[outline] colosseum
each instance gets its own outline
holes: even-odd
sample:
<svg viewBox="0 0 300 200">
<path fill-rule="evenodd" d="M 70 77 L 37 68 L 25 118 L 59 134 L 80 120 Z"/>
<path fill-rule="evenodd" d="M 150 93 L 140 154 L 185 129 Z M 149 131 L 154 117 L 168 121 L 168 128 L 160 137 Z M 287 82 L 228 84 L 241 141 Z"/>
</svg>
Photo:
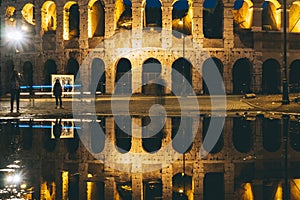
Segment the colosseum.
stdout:
<svg viewBox="0 0 300 200">
<path fill-rule="evenodd" d="M 0 56 L 0 87 L 2 96 L 9 92 L 9 78 L 15 69 L 24 75 L 25 86 L 34 87 L 36 92 L 47 91 L 47 87 L 52 86 L 52 75 L 71 75 L 82 82 L 81 91 L 93 92 L 92 81 L 97 80 L 96 94 L 111 95 L 122 76 L 121 94 L 155 95 L 156 91 L 153 85 L 148 83 L 161 77 L 167 86 L 163 92 L 168 95 L 181 91 L 182 84 L 186 79 L 191 87 L 186 94 L 206 95 L 211 93 L 203 75 L 212 67 L 216 67 L 223 81 L 214 83 L 225 89 L 225 94 L 242 94 L 247 93 L 272 94 L 281 93 L 284 80 L 287 79 L 291 91 L 299 89 L 300 79 L 300 1 L 254 0 L 201 0 L 197 1 L 178 0 L 172 1 L 146 0 L 141 1 L 119 0 L 112 1 L 89 0 L 10 0 L 0 2 L 1 47 Z M 106 134 L 102 141 L 89 140 L 93 154 L 88 151 L 79 139 L 74 127 L 74 138 L 69 140 L 52 140 L 50 130 L 32 129 L 33 126 L 50 126 L 56 121 L 13 121 L 9 123 L 1 123 L 1 131 L 9 131 L 23 142 L 25 152 L 22 158 L 33 167 L 30 173 L 33 191 L 27 199 L 87 200 L 102 199 L 164 199 L 227 200 L 282 199 L 284 176 L 283 154 L 289 149 L 289 173 L 290 199 L 300 199 L 299 146 L 299 123 L 290 122 L 293 135 L 287 148 L 284 148 L 284 136 L 287 119 L 243 118 L 226 118 L 225 127 L 217 143 L 204 158 L 198 156 L 202 143 L 207 131 L 210 118 L 206 116 L 181 118 L 177 116 L 167 118 L 163 129 L 152 138 L 141 139 L 129 136 L 122 131 L 110 115 L 96 119 Z M 186 134 L 184 138 L 193 138 L 190 146 L 175 149 L 181 156 L 169 165 L 161 164 L 170 162 L 172 156 L 152 158 L 141 163 L 126 159 L 127 153 L 154 154 L 173 140 L 182 122 L 185 130 L 197 128 L 195 137 Z M 131 120 L 141 125 L 149 124 L 149 118 L 135 115 Z M 99 161 L 114 157 L 120 160 L 113 160 L 118 167 L 108 166 Z M 1 152 L 7 152 L 11 141 L 0 146 Z M 1 134 L 3 141 L 11 138 L 7 134 Z M 111 149 L 108 141 L 113 141 L 117 148 Z M 151 169 L 144 173 L 137 173 L 138 169 Z M 99 153 L 100 160 L 92 156 Z M 173 69 L 179 73 L 173 73 Z"/>
</svg>

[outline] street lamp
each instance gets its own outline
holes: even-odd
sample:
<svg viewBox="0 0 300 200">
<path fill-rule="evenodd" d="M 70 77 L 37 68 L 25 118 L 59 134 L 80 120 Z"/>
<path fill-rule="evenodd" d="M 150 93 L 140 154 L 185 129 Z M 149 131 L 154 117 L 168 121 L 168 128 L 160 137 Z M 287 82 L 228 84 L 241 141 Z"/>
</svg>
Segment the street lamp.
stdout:
<svg viewBox="0 0 300 200">
<path fill-rule="evenodd" d="M 286 32 L 287 24 L 286 19 L 287 21 L 286 4 L 286 0 L 283 0 L 283 36 L 283 75 L 282 84 L 283 88 L 282 101 L 282 105 L 286 105 L 290 103 L 289 98 L 288 90 L 287 73 L 287 39 Z"/>
</svg>

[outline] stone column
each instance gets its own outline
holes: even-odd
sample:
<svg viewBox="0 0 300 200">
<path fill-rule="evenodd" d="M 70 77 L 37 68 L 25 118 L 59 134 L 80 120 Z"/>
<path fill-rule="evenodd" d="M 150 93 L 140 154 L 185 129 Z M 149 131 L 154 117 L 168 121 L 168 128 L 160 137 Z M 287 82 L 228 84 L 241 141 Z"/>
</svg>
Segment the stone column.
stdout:
<svg viewBox="0 0 300 200">
<path fill-rule="evenodd" d="M 172 47 L 172 36 L 173 38 L 172 31 L 172 12 L 173 8 L 171 3 L 167 2 L 164 2 L 162 9 L 162 35 L 161 33 L 162 41 L 162 48 L 164 49 Z"/>
<path fill-rule="evenodd" d="M 234 164 L 232 163 L 225 163 L 224 165 L 225 171 L 224 176 L 225 192 L 225 199 L 234 199 L 234 168 Z"/>
<path fill-rule="evenodd" d="M 189 9 L 193 9 L 192 29 L 193 40 L 200 44 L 200 47 L 203 47 L 203 37 L 204 39 L 203 30 L 203 10 L 202 3 L 196 2 L 194 2 L 193 5 L 193 7 Z"/>
<path fill-rule="evenodd" d="M 111 37 L 114 33 L 114 4 L 106 4 L 105 7 L 105 32 L 104 37 L 107 38 Z"/>
<path fill-rule="evenodd" d="M 234 47 L 234 38 L 233 21 L 233 17 L 232 13 L 233 3 L 224 3 L 224 28 L 223 32 L 224 42 L 224 49 L 228 49 L 228 50 Z"/>
<path fill-rule="evenodd" d="M 172 175 L 173 171 L 172 169 L 172 165 L 169 165 L 169 166 L 162 169 L 162 184 L 163 188 L 162 191 L 163 199 L 166 200 L 172 199 Z"/>
<path fill-rule="evenodd" d="M 133 49 L 142 47 L 142 38 L 143 20 L 143 16 L 144 8 L 142 8 L 142 3 L 139 1 L 135 1 L 137 2 L 132 2 L 132 47 Z"/>
<path fill-rule="evenodd" d="M 137 200 L 142 200 L 143 198 L 143 186 L 142 173 L 136 173 L 132 174 L 132 199 Z"/>
<path fill-rule="evenodd" d="M 253 48 L 257 50 L 262 48 L 261 36 L 262 35 L 255 32 L 260 32 L 262 31 L 262 11 L 261 4 L 257 4 L 257 3 L 253 5 L 253 16 L 252 31 L 256 33 L 254 33 L 253 38 L 254 44 Z"/>
<path fill-rule="evenodd" d="M 85 163 L 81 163 L 79 164 L 79 168 L 78 170 L 80 174 L 79 179 L 79 199 L 82 200 L 87 200 L 87 184 L 86 180 L 88 177 L 88 163 L 83 162 Z"/>
<path fill-rule="evenodd" d="M 64 25 L 64 16 L 63 18 L 64 13 L 64 9 L 63 5 L 57 5 L 57 12 L 56 10 L 57 16 L 56 14 L 57 20 L 56 37 L 56 52 L 59 54 L 61 54 L 64 48 L 63 29 Z"/>
<path fill-rule="evenodd" d="M 79 48 L 82 49 L 87 49 L 88 47 L 88 6 L 85 4 L 81 3 L 79 4 L 80 22 L 80 27 Z"/>
</svg>

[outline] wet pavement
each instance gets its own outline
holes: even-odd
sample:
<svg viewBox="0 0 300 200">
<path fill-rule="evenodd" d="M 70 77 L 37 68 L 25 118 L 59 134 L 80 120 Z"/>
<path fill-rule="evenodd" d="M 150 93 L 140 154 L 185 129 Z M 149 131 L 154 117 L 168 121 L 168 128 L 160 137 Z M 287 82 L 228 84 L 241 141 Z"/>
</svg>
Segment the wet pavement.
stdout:
<svg viewBox="0 0 300 200">
<path fill-rule="evenodd" d="M 86 97 L 82 98 L 68 97 L 63 98 L 63 103 L 64 109 L 56 109 L 55 103 L 55 99 L 50 97 L 39 97 L 37 98 L 21 97 L 20 104 L 20 111 L 18 114 L 15 107 L 13 114 L 10 111 L 10 101 L 9 96 L 5 96 L 0 99 L 1 102 L 0 117 L 26 117 L 72 117 L 74 110 L 81 115 L 103 115 L 126 114 L 127 105 L 131 115 L 148 115 L 150 108 L 155 104 L 161 104 L 161 99 L 153 96 L 138 96 L 124 97 L 126 96 L 113 97 L 106 95 L 102 95 L 95 98 Z M 274 113 L 281 114 L 283 113 L 297 115 L 300 111 L 300 104 L 293 101 L 298 96 L 295 94 L 290 95 L 290 105 L 281 105 L 281 95 L 275 95 L 257 96 L 254 98 L 245 98 L 241 95 L 226 95 L 226 113 L 227 115 L 239 113 L 245 113 L 249 114 L 254 113 Z M 213 111 L 220 111 L 221 113 L 225 113 L 225 97 L 214 97 L 213 99 L 214 103 L 212 107 L 212 99 L 208 96 L 184 97 L 166 96 L 162 105 L 168 115 L 181 115 L 183 111 L 189 114 L 209 114 Z M 112 113 L 112 102 L 116 102 L 113 105 L 115 109 L 119 113 Z M 198 105 L 194 102 L 196 98 Z"/>
</svg>

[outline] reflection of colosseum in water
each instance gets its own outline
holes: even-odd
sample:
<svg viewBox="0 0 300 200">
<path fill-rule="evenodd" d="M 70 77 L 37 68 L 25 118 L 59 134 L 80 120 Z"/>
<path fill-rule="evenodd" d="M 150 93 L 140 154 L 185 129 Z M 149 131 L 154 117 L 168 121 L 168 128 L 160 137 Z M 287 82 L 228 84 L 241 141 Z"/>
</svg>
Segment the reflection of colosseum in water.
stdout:
<svg viewBox="0 0 300 200">
<path fill-rule="evenodd" d="M 299 188 L 300 184 L 299 173 L 299 160 L 300 142 L 299 137 L 300 127 L 297 119 L 272 119 L 260 117 L 226 117 L 224 128 L 217 142 L 213 147 L 208 155 L 200 159 L 199 150 L 207 133 L 210 117 L 202 116 L 200 117 L 168 117 L 162 130 L 149 138 L 144 137 L 150 132 L 146 129 L 132 129 L 132 122 L 143 126 L 150 122 L 148 117 L 133 117 L 131 121 L 123 121 L 119 118 L 121 129 L 116 123 L 114 117 L 98 117 L 96 123 L 102 127 L 105 135 L 100 140 L 95 140 L 97 133 L 86 131 L 83 137 L 87 137 L 89 147 L 85 148 L 78 136 L 78 129 L 86 127 L 87 131 L 91 121 L 82 122 L 72 126 L 68 119 L 62 119 L 63 128 L 71 129 L 74 134 L 74 138 L 63 139 L 57 134 L 55 139 L 51 138 L 52 126 L 56 120 L 42 119 L 2 120 L 0 136 L 2 143 L 0 151 L 2 155 L 9 155 L 1 160 L 1 164 L 16 159 L 20 159 L 24 168 L 23 174 L 28 186 L 32 187 L 34 192 L 30 199 L 86 199 L 90 200 L 99 199 L 205 199 L 235 199 L 239 200 L 268 199 L 282 199 L 282 194 L 284 183 L 284 171 L 288 171 L 288 182 L 290 190 L 290 199 L 299 199 Z M 172 144 L 172 150 L 180 155 L 174 162 L 168 163 L 172 158 L 172 153 L 167 152 L 150 160 L 146 160 L 150 156 L 165 150 L 166 146 Z M 192 141 L 188 146 L 176 145 L 174 141 L 176 137 Z M 128 158 L 128 153 L 136 153 L 143 154 L 146 159 L 136 160 Z M 126 130 L 145 136 L 142 138 L 136 138 L 124 133 L 124 126 Z M 285 144 L 287 144 L 288 168 L 284 167 Z M 284 133 L 289 134 L 289 141 L 285 143 Z M 130 173 L 144 169 L 145 173 Z M 194 124 L 197 119 L 200 124 Z M 195 132 L 195 138 L 190 132 Z M 206 144 L 202 148 L 207 149 Z M 106 162 L 110 159 L 110 165 Z M 178 127 L 181 122 L 182 128 Z"/>
</svg>

